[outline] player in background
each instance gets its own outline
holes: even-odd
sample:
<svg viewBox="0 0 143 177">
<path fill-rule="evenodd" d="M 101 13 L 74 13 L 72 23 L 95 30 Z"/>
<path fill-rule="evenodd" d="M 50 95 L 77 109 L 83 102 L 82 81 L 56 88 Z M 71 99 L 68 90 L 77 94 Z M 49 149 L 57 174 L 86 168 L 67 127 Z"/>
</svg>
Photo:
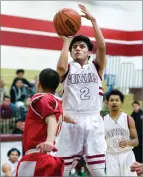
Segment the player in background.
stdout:
<svg viewBox="0 0 143 177">
<path fill-rule="evenodd" d="M 136 146 L 138 145 L 138 138 L 136 129 L 134 121 L 132 117 L 130 117 L 125 113 L 121 111 L 121 105 L 123 104 L 124 100 L 124 96 L 120 91 L 116 90 L 113 90 L 107 94 L 106 97 L 107 103 L 109 110 L 109 114 L 108 114 L 104 117 L 105 137 L 107 143 L 106 164 L 107 176 L 137 176 L 135 172 L 131 172 L 130 168 L 131 164 L 135 161 L 135 157 L 133 152 L 132 149 Z"/>
<path fill-rule="evenodd" d="M 73 38 L 62 36 L 61 37 L 63 40 L 63 46 L 60 57 L 57 64 L 57 70 L 63 83 L 63 88 L 64 92 L 63 97 L 63 106 L 64 112 L 68 114 L 72 119 L 77 121 L 77 125 L 70 125 L 63 122 L 63 127 L 58 139 L 57 145 L 58 149 L 57 156 L 62 157 L 65 161 L 65 165 L 64 176 L 68 176 L 71 169 L 75 167 L 77 163 L 81 156 L 85 155 L 87 163 L 91 176 L 105 176 L 104 170 L 105 166 L 105 154 L 107 145 L 104 136 L 104 131 L 103 120 L 100 115 L 99 106 L 99 88 L 101 84 L 103 72 L 105 67 L 105 59 L 106 47 L 104 39 L 96 20 L 87 10 L 85 6 L 79 4 L 79 7 L 83 13 L 82 17 L 83 17 L 91 21 L 93 28 L 96 40 L 97 48 L 96 54 L 96 58 L 93 62 L 89 62 L 89 59 L 92 54 L 93 49 L 93 45 L 89 38 L 82 35 L 78 35 Z M 68 64 L 68 54 L 69 50 L 73 61 Z"/>
<path fill-rule="evenodd" d="M 47 68 L 41 71 L 39 77 L 39 81 L 37 85 L 37 91 L 38 93 L 33 96 L 31 100 L 31 104 L 26 117 L 24 133 L 24 146 L 25 154 L 20 161 L 17 168 L 17 172 L 16 176 L 63 176 L 64 162 L 62 159 L 49 155 L 51 151 L 56 151 L 55 144 L 55 138 L 58 134 L 60 130 L 63 117 L 63 112 L 61 104 L 61 100 L 55 96 L 54 96 L 56 88 L 58 87 L 60 79 L 58 74 L 56 71 Z M 66 116 L 64 116 L 65 121 L 71 123 L 75 123 L 74 121 Z"/>
</svg>

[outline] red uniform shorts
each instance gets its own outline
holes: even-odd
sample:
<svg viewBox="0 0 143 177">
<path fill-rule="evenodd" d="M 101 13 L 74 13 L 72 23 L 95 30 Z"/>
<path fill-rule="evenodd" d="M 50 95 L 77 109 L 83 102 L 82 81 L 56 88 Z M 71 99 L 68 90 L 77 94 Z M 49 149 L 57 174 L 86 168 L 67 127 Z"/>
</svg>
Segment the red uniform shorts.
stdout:
<svg viewBox="0 0 143 177">
<path fill-rule="evenodd" d="M 60 158 L 54 157 L 48 154 L 40 153 L 41 152 L 37 152 L 35 153 L 31 153 L 24 156 L 22 158 L 19 162 L 17 167 L 16 174 L 17 177 L 22 176 L 31 176 L 29 177 L 36 176 L 63 176 L 64 166 L 64 161 Z"/>
</svg>

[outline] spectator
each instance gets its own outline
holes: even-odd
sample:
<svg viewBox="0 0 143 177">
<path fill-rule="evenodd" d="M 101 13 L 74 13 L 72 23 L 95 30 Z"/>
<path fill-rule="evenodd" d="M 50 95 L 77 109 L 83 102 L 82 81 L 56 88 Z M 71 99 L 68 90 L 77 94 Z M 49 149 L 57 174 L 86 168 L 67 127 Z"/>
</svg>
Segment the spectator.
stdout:
<svg viewBox="0 0 143 177">
<path fill-rule="evenodd" d="M 86 161 L 84 157 L 85 156 L 81 157 L 81 158 L 75 168 L 72 168 L 70 172 L 70 176 L 90 176 L 90 173 L 87 167 Z"/>
<path fill-rule="evenodd" d="M 24 103 L 26 96 L 25 87 L 24 89 L 22 80 L 17 78 L 15 81 L 15 85 L 13 85 L 10 91 L 11 101 L 12 103 L 16 104 L 17 107 L 23 106 L 24 104 Z"/>
<path fill-rule="evenodd" d="M 9 134 L 7 133 L 11 134 L 12 131 L 15 127 L 15 119 L 17 111 L 17 110 L 14 104 L 12 104 L 9 96 L 4 96 L 4 99 L 2 105 L 0 105 L 0 126 L 1 124 L 0 129 L 0 133 L 5 134 Z"/>
<path fill-rule="evenodd" d="M 24 72 L 26 72 L 22 69 L 18 69 L 16 72 L 17 77 L 13 80 L 12 85 L 13 86 L 15 86 L 17 79 L 21 79 L 24 85 L 24 86 L 28 87 L 32 87 L 34 85 L 32 84 L 28 81 L 28 80 L 24 78 Z"/>
<path fill-rule="evenodd" d="M 105 93 L 103 97 L 102 110 L 100 112 L 101 117 L 102 117 L 106 116 L 109 112 L 107 104 L 106 96 L 108 92 L 106 93 Z"/>
<path fill-rule="evenodd" d="M 63 90 L 58 90 L 60 91 L 57 91 L 55 95 L 60 98 L 62 98 L 63 92 Z"/>
<path fill-rule="evenodd" d="M 82 157 L 79 161 L 76 167 L 76 169 L 78 176 L 90 176 L 90 173 L 87 167 L 86 162 L 84 157 Z"/>
<path fill-rule="evenodd" d="M 7 154 L 8 158 L 8 161 L 2 165 L 2 171 L 5 175 L 6 177 L 10 177 L 15 176 L 16 172 L 16 168 L 18 163 L 18 159 L 20 155 L 20 151 L 18 149 L 14 148 L 13 148 L 9 150 Z"/>
<path fill-rule="evenodd" d="M 132 103 L 133 111 L 131 115 L 133 118 L 135 122 L 136 127 L 138 135 L 139 143 L 139 145 L 133 149 L 135 156 L 137 161 L 141 163 L 143 162 L 143 159 L 141 154 L 142 154 L 143 145 L 141 144 L 143 143 L 142 140 L 143 136 L 142 135 L 142 125 L 143 115 L 143 111 L 141 110 L 140 103 L 137 101 L 135 101 Z"/>
<path fill-rule="evenodd" d="M 35 76 L 33 80 L 30 82 L 33 84 L 32 91 L 34 95 L 36 92 L 36 85 L 38 81 L 39 77 L 38 79 L 38 76 Z M 32 96 L 33 96 L 33 95 L 32 94 Z"/>
<path fill-rule="evenodd" d="M 10 97 L 8 96 L 4 96 L 4 99 L 2 105 L 0 105 L 0 112 L 1 118 L 8 119 L 8 118 L 12 118 L 13 116 L 13 111 L 11 105 Z"/>
<path fill-rule="evenodd" d="M 25 107 L 21 107 L 20 110 L 20 118 L 16 123 L 16 129 L 11 133 L 14 134 L 23 134 L 25 122 L 27 112 L 30 106 L 30 103 L 31 99 L 32 98 L 28 97 L 25 102 Z"/>
<path fill-rule="evenodd" d="M 23 83 L 23 87 L 25 87 L 25 90 L 26 94 L 31 96 L 35 93 L 33 93 L 33 89 L 34 85 L 31 83 L 25 78 L 24 79 L 24 75 L 25 71 L 23 69 L 19 69 L 16 71 L 16 75 L 17 75 L 15 79 L 14 79 L 12 83 L 12 87 L 15 86 L 17 79 L 21 79 Z"/>
<path fill-rule="evenodd" d="M 3 102 L 4 96 L 9 96 L 9 90 L 8 89 L 5 85 L 4 81 L 2 80 L 0 80 L 0 104 L 4 103 Z"/>
</svg>

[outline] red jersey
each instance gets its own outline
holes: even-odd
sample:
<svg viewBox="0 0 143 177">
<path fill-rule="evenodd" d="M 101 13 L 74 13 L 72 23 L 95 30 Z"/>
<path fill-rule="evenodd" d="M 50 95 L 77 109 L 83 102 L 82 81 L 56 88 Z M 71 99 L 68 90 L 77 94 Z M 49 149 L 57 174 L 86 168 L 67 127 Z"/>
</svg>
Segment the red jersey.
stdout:
<svg viewBox="0 0 143 177">
<path fill-rule="evenodd" d="M 35 149 L 38 144 L 46 141 L 47 137 L 47 125 L 45 121 L 45 118 L 50 115 L 55 115 L 58 125 L 57 134 L 59 133 L 59 129 L 61 128 L 62 119 L 63 115 L 62 104 L 60 98 L 57 97 L 51 94 L 42 93 L 38 93 L 34 95 L 31 100 L 31 104 L 28 112 L 26 117 L 24 133 L 24 148 L 25 152 L 31 149 Z"/>
</svg>

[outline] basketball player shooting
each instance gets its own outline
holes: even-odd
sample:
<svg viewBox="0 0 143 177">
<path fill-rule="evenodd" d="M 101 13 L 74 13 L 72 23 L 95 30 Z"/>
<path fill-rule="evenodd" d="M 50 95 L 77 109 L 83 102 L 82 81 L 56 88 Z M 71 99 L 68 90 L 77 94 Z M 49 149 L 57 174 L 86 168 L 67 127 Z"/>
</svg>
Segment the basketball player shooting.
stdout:
<svg viewBox="0 0 143 177">
<path fill-rule="evenodd" d="M 63 83 L 64 94 L 63 95 L 63 106 L 64 112 L 68 114 L 72 119 L 76 120 L 77 124 L 73 125 L 63 123 L 63 127 L 59 135 L 57 146 L 58 150 L 57 155 L 58 157 L 62 157 L 65 161 L 64 176 L 68 176 L 70 171 L 77 163 L 77 162 L 84 154 L 86 157 L 88 168 L 92 176 L 105 176 L 104 170 L 105 166 L 105 154 L 107 146 L 104 136 L 104 131 L 103 120 L 100 115 L 98 106 L 99 88 L 101 84 L 103 72 L 105 67 L 105 59 L 106 47 L 104 39 L 96 20 L 87 10 L 85 6 L 79 4 L 79 7 L 83 13 L 82 17 L 87 19 L 91 21 L 93 28 L 96 40 L 97 47 L 96 56 L 96 60 L 90 63 L 88 61 L 91 55 L 92 55 L 93 45 L 89 38 L 82 35 L 78 35 L 73 38 L 62 36 L 61 37 L 63 40 L 63 46 L 60 57 L 57 64 L 57 70 Z M 68 64 L 68 54 L 69 50 L 73 61 Z"/>
<path fill-rule="evenodd" d="M 37 92 L 32 98 L 30 107 L 26 117 L 24 133 L 24 146 L 25 154 L 20 161 L 17 168 L 16 176 L 31 176 L 29 177 L 36 176 L 63 176 L 64 161 L 60 158 L 54 157 L 50 155 L 50 152 L 56 151 L 55 144 L 55 139 L 59 132 L 61 128 L 61 124 L 63 119 L 63 112 L 61 104 L 61 100 L 58 97 L 54 96 L 56 88 L 58 87 L 60 79 L 57 72 L 49 68 L 48 68 L 41 71 L 39 77 L 39 81 L 37 85 Z M 64 116 L 64 121 L 70 123 L 74 123 L 76 122 L 66 116 Z"/>
</svg>

